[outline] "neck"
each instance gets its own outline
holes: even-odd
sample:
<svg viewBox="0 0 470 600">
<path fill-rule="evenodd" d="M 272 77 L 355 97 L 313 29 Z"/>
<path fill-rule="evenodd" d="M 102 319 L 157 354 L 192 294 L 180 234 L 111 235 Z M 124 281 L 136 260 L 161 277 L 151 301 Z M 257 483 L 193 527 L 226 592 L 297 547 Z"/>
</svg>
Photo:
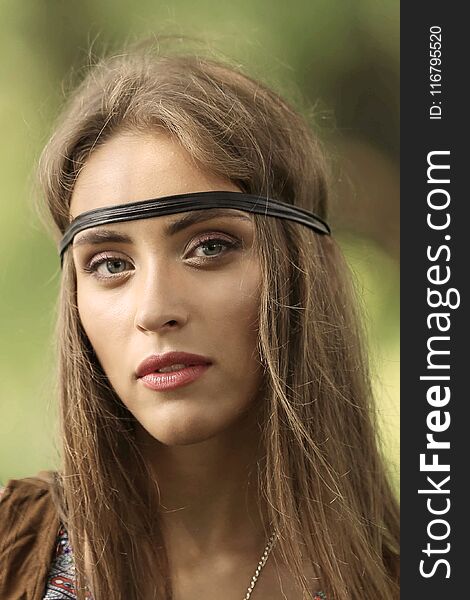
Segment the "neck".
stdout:
<svg viewBox="0 0 470 600">
<path fill-rule="evenodd" d="M 260 431 L 253 416 L 248 415 L 235 426 L 208 440 L 195 444 L 180 446 L 165 446 L 141 430 L 140 434 L 142 451 L 158 484 L 160 495 L 159 512 L 166 543 L 174 555 L 178 553 L 178 549 L 183 548 L 186 556 L 196 557 L 201 554 L 218 553 L 221 549 L 248 550 L 257 549 L 267 540 L 258 489 L 257 462 L 262 456 L 260 441 Z"/>
</svg>

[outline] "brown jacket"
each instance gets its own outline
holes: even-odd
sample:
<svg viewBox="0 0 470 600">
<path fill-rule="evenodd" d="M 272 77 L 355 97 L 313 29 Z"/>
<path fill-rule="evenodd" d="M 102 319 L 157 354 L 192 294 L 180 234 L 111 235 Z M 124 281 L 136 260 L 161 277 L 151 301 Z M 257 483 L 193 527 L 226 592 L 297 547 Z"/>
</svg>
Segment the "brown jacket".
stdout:
<svg viewBox="0 0 470 600">
<path fill-rule="evenodd" d="M 11 479 L 7 483 L 0 502 L 0 600 L 42 600 L 45 592 L 47 575 L 51 566 L 55 549 L 55 544 L 60 525 L 59 518 L 53 502 L 50 490 L 51 472 L 42 471 L 37 476 L 20 479 Z"/>
</svg>

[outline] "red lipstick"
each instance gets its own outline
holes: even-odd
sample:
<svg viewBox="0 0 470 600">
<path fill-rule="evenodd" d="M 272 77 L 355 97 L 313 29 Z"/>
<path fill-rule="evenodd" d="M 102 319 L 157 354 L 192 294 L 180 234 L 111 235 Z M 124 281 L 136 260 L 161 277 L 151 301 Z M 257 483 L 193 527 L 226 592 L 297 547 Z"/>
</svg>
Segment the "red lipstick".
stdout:
<svg viewBox="0 0 470 600">
<path fill-rule="evenodd" d="M 202 376 L 212 363 L 209 358 L 200 355 L 183 352 L 169 352 L 164 354 L 157 354 L 149 356 L 140 364 L 136 370 L 136 377 L 142 380 L 143 384 L 151 389 L 159 391 L 168 390 L 187 385 Z M 166 372 L 158 372 L 159 369 L 172 368 Z"/>
</svg>

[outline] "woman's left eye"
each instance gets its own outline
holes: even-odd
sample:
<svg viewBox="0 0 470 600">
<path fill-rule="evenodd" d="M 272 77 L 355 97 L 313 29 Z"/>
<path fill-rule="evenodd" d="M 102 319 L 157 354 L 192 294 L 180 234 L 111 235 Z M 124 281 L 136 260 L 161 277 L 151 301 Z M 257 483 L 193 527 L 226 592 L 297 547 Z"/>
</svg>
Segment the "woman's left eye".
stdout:
<svg viewBox="0 0 470 600">
<path fill-rule="evenodd" d="M 229 250 L 239 246 L 239 243 L 233 240 L 229 240 L 224 238 L 218 238 L 213 237 L 199 240 L 198 244 L 194 247 L 194 250 L 202 249 L 203 254 L 198 256 L 200 258 L 207 259 L 216 258 L 224 254 Z M 224 251 L 220 251 L 221 247 L 227 249 Z"/>
</svg>

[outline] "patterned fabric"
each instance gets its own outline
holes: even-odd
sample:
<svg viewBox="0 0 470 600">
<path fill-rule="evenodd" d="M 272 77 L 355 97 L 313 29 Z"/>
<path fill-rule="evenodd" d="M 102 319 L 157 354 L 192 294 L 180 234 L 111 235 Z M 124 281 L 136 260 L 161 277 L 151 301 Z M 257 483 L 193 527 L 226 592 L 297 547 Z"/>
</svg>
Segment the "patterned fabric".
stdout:
<svg viewBox="0 0 470 600">
<path fill-rule="evenodd" d="M 65 527 L 62 525 L 58 534 L 55 554 L 49 574 L 47 579 L 46 592 L 43 600 L 76 600 L 76 593 L 74 583 L 75 570 L 72 551 Z M 91 593 L 87 593 L 86 597 L 92 599 Z"/>
</svg>

